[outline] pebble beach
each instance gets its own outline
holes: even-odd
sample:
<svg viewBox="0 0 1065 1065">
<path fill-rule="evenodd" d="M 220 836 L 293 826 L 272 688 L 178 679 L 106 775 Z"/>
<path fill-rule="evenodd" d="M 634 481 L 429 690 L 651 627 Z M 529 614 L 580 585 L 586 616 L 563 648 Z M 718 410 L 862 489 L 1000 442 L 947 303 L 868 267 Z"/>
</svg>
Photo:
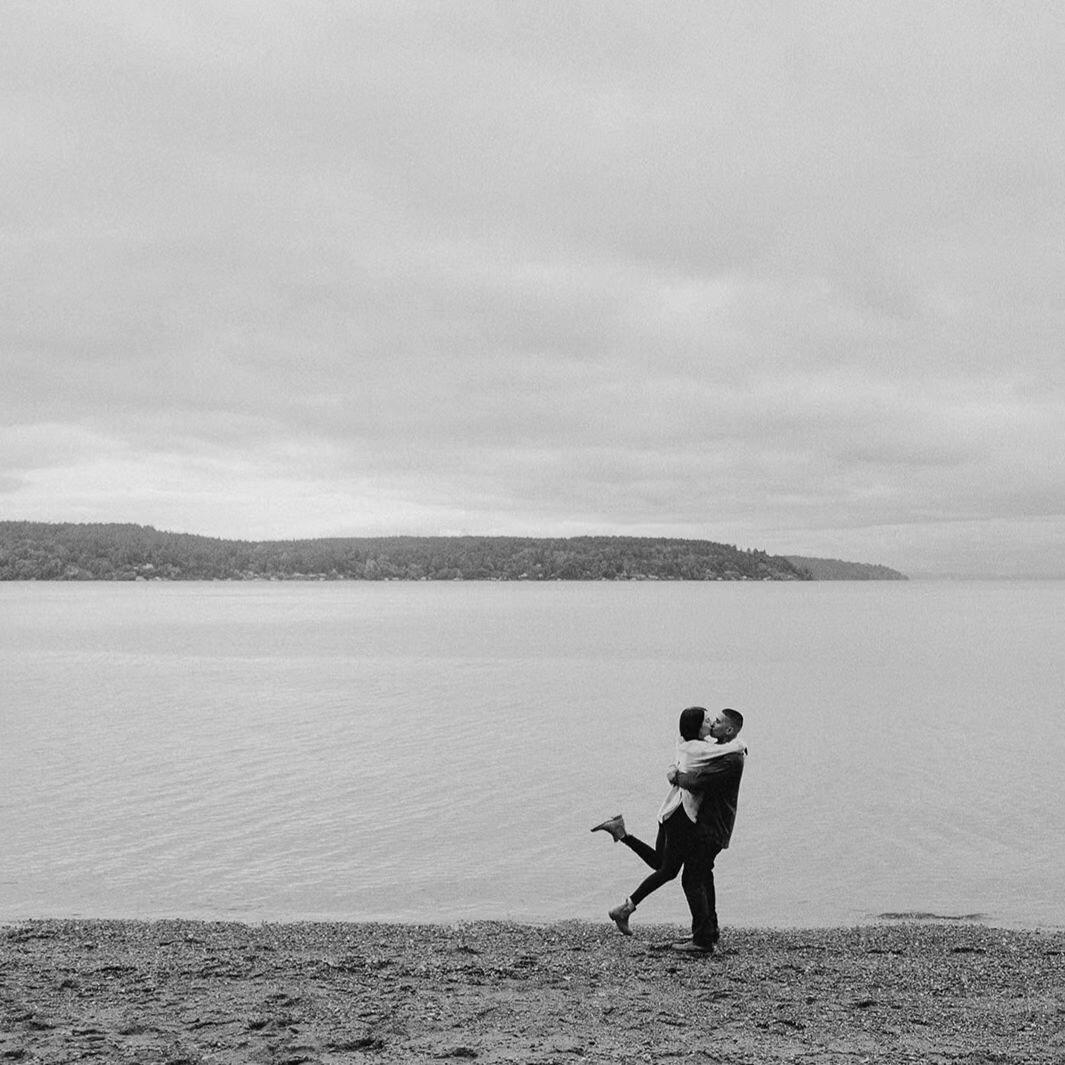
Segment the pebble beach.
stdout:
<svg viewBox="0 0 1065 1065">
<path fill-rule="evenodd" d="M 611 923 L 410 925 L 341 923 L 247 924 L 174 921 L 41 920 L 0 926 L 0 1061 L 42 1062 L 239 1063 L 435 1062 L 458 1059 L 497 1063 L 650 1062 L 1065 1062 L 1065 932 L 1002 930 L 969 923 L 885 922 L 848 929 L 725 930 L 719 951 L 709 958 L 680 955 L 668 946 L 684 933 L 679 927 L 648 925 L 627 939 Z"/>
</svg>

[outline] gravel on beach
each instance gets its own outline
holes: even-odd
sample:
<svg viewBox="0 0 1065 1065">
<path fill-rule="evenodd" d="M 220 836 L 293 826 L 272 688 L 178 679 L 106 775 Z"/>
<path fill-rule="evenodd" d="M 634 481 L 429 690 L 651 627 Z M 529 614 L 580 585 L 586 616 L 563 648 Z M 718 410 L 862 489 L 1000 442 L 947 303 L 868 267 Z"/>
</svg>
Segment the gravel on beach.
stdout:
<svg viewBox="0 0 1065 1065">
<path fill-rule="evenodd" d="M 720 950 L 712 957 L 688 957 L 668 948 L 683 931 L 673 926 L 640 927 L 631 939 L 619 935 L 611 923 L 406 925 L 345 923 L 247 924 L 180 921 L 43 920 L 0 926 L 0 1062 L 270 1063 L 431 1062 L 460 1059 L 497 1063 L 656 1062 L 789 1063 L 930 1062 L 956 1063 L 1065 1062 L 1065 932 L 1001 930 L 970 923 L 884 922 L 847 929 L 725 930 Z"/>
</svg>

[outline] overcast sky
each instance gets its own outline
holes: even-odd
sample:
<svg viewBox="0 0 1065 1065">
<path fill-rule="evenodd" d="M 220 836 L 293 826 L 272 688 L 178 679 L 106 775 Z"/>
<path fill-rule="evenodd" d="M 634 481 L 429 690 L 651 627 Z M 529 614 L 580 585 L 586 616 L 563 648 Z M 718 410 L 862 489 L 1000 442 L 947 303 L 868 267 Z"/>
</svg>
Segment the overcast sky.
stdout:
<svg viewBox="0 0 1065 1065">
<path fill-rule="evenodd" d="M 173 530 L 251 539 L 376 534 L 670 535 L 891 565 L 909 573 L 1065 574 L 1065 7 L 1056 2 L 580 3 L 376 3 L 12 0 L 4 5 L 0 43 L 0 219 L 4 279 L 0 291 L 0 519 L 131 521 Z"/>
</svg>

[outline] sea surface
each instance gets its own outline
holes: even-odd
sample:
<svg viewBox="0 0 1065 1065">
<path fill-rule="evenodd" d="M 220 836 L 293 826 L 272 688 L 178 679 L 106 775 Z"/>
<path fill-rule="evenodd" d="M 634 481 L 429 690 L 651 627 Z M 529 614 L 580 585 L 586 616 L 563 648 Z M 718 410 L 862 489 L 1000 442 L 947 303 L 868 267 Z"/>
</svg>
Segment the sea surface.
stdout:
<svg viewBox="0 0 1065 1065">
<path fill-rule="evenodd" d="M 733 844 L 718 860 L 719 907 L 724 924 L 783 926 L 850 925 L 888 913 L 975 919 L 1002 926 L 1065 927 L 1065 582 L 908 582 L 861 583 L 0 583 L 0 921 L 36 916 L 194 917 L 231 920 L 601 920 L 648 872 L 630 851 L 589 827 L 621 811 L 631 831 L 652 840 L 680 710 L 688 704 L 741 709 L 750 750 Z M 677 881 L 644 902 L 633 921 L 684 923 L 687 910 Z"/>
</svg>

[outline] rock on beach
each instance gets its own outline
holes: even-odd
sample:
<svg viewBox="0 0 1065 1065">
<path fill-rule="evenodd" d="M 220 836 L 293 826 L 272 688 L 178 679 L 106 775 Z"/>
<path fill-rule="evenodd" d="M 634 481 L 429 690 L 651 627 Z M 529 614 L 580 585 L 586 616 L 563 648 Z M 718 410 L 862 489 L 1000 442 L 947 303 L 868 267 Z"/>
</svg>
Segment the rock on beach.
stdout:
<svg viewBox="0 0 1065 1065">
<path fill-rule="evenodd" d="M 1065 932 L 998 930 L 978 924 L 891 922 L 844 929 L 726 930 L 721 949 L 712 957 L 687 957 L 667 948 L 683 932 L 675 927 L 643 926 L 632 939 L 618 935 L 612 924 L 565 923 L 537 926 L 495 922 L 429 926 L 354 923 L 244 924 L 179 921 L 28 921 L 0 928 L 0 1062 L 266 1063 L 438 1062 L 464 1060 L 498 1063 L 651 1062 L 809 1063 L 908 1062 L 1065 1062 Z"/>
</svg>

